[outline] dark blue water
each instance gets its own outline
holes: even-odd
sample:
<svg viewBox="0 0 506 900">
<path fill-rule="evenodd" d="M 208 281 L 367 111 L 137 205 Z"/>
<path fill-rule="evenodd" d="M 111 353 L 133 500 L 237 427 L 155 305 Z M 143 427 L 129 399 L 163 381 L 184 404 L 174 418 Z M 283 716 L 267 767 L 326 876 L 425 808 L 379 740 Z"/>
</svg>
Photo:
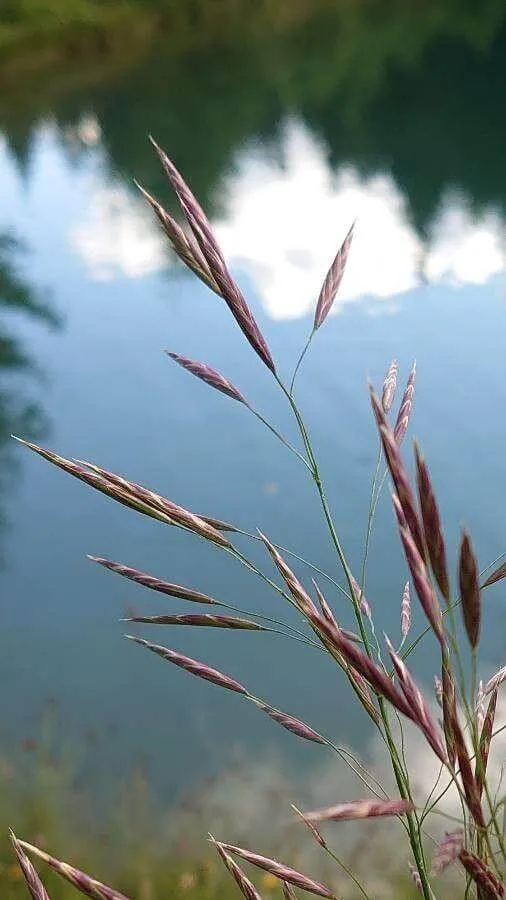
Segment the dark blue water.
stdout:
<svg viewBox="0 0 506 900">
<path fill-rule="evenodd" d="M 124 640 L 121 619 L 131 608 L 146 614 L 191 609 L 103 571 L 87 560 L 86 553 L 105 556 L 209 593 L 237 607 L 296 622 L 282 599 L 223 552 L 114 504 L 6 439 L 10 430 L 36 437 L 65 456 L 88 459 L 153 488 L 190 509 L 262 531 L 341 579 L 313 488 L 303 468 L 245 408 L 201 384 L 166 358 L 165 348 L 211 364 L 234 382 L 253 404 L 299 446 L 297 431 L 276 385 L 244 339 L 224 304 L 176 264 L 130 180 L 138 174 L 170 204 L 146 141 L 127 170 L 115 162 L 113 124 L 78 97 L 72 126 L 50 118 L 32 121 L 23 165 L 6 130 L 0 153 L 1 231 L 21 238 L 28 250 L 5 249 L 11 279 L 26 281 L 25 301 L 2 306 L 2 489 L 0 674 L 3 686 L 3 730 L 6 746 L 37 732 L 36 718 L 48 697 L 58 700 L 57 731 L 95 778 L 122 774 L 139 757 L 147 761 L 154 783 L 173 790 L 222 767 L 237 753 L 262 754 L 271 748 L 306 766 L 318 758 L 313 747 L 302 747 L 245 701 L 190 677 Z M 424 448 L 440 501 L 453 571 L 460 525 L 471 528 L 482 567 L 506 549 L 506 360 L 506 242 L 501 190 L 477 204 L 472 185 L 446 176 L 422 228 L 416 200 L 396 176 L 396 159 L 367 167 L 352 158 L 330 163 L 331 146 L 305 116 L 280 110 L 275 145 L 259 131 L 236 141 L 212 186 L 211 216 L 224 250 L 284 377 L 288 377 L 311 327 L 314 303 L 327 267 L 352 220 L 357 217 L 357 235 L 335 310 L 318 334 L 301 371 L 296 394 L 310 428 L 342 541 L 355 572 L 359 571 L 377 442 L 367 396 L 367 377 L 380 386 L 392 357 L 398 358 L 403 383 L 415 358 L 418 372 L 414 413 L 405 455 L 415 435 Z M 201 659 L 241 679 L 253 693 L 310 722 L 339 741 L 364 748 L 370 737 L 368 721 L 352 701 L 344 679 L 319 652 L 276 635 L 144 628 L 139 633 Z M 367 592 L 381 630 L 398 639 L 400 598 L 406 577 L 386 488 L 374 524 Z M 480 665 L 486 677 L 505 661 L 504 589 L 497 586 L 487 596 Z M 434 642 L 427 641 L 412 665 L 429 690 L 438 665 Z M 257 542 L 239 538 L 239 545 L 272 577 L 273 566 Z M 353 622 L 339 594 L 328 585 L 327 594 L 344 625 Z M 177 125 L 167 123 L 165 144 L 179 143 Z M 99 752 L 88 747 L 90 732 L 99 738 Z M 296 565 L 309 586 L 311 571 Z M 415 610 L 413 632 L 423 623 Z"/>
</svg>

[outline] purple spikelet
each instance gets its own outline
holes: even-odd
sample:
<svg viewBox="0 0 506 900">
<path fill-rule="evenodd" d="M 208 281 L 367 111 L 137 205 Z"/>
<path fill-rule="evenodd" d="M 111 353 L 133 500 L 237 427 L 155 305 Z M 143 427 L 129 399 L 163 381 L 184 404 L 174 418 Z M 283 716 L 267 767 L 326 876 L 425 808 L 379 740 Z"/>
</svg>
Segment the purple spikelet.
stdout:
<svg viewBox="0 0 506 900">
<path fill-rule="evenodd" d="M 460 550 L 459 569 L 459 581 L 461 597 L 461 605 L 465 629 L 472 648 L 476 648 L 479 638 L 481 615 L 481 603 L 478 566 L 472 547 L 469 535 L 463 531 Z"/>
<path fill-rule="evenodd" d="M 397 361 L 393 360 L 389 368 L 384 381 L 382 395 L 382 407 L 385 414 L 388 414 L 392 405 L 395 394 L 397 384 L 398 366 Z"/>
<path fill-rule="evenodd" d="M 272 874 L 280 880 L 299 887 L 304 890 L 317 895 L 334 900 L 334 894 L 328 886 L 309 877 L 304 874 L 297 871 L 274 859 L 269 858 L 243 848 L 228 844 L 223 844 L 224 850 L 238 856 L 250 863 Z"/>
<path fill-rule="evenodd" d="M 160 645 L 155 644 L 135 636 L 126 635 L 127 638 L 145 647 L 157 655 L 196 676 L 226 689 L 242 694 L 248 693 L 245 687 L 237 681 L 229 676 L 203 663 Z"/>
<path fill-rule="evenodd" d="M 394 429 L 394 436 L 395 442 L 399 445 L 402 441 L 407 430 L 412 410 L 416 372 L 416 362 L 413 366 L 409 376 L 404 394 L 401 403 L 397 419 Z"/>
<path fill-rule="evenodd" d="M 81 871 L 66 863 L 59 860 L 36 847 L 21 840 L 19 844 L 25 849 L 34 854 L 44 861 L 55 871 L 76 888 L 83 894 L 95 900 L 129 900 L 123 894 L 98 881 Z"/>
<path fill-rule="evenodd" d="M 411 622 L 411 611 L 410 590 L 409 581 L 407 581 L 404 588 L 401 604 L 401 613 L 400 617 L 401 623 L 401 634 L 403 639 L 405 639 L 409 633 Z"/>
<path fill-rule="evenodd" d="M 237 388 L 220 374 L 209 366 L 199 362 L 184 357 L 172 352 L 167 351 L 167 355 L 185 369 L 198 378 L 217 390 L 242 403 L 247 405 L 245 398 Z"/>
<path fill-rule="evenodd" d="M 188 186 L 170 159 L 152 138 L 151 141 L 178 198 L 184 213 L 218 293 L 225 301 L 249 343 L 268 368 L 274 373 L 275 367 L 271 354 L 254 318 L 238 286 L 232 278 L 228 270 L 223 256 L 209 222 L 204 212 Z"/>
<path fill-rule="evenodd" d="M 51 900 L 43 885 L 41 880 L 33 865 L 22 849 L 22 842 L 19 842 L 11 831 L 11 839 L 16 856 L 20 867 L 23 873 L 29 892 L 34 900 Z"/>
<path fill-rule="evenodd" d="M 316 330 L 322 325 L 330 310 L 334 301 L 344 273 L 348 256 L 352 241 L 354 232 L 354 223 L 353 223 L 338 252 L 325 278 L 317 303 L 313 329 Z"/>
</svg>

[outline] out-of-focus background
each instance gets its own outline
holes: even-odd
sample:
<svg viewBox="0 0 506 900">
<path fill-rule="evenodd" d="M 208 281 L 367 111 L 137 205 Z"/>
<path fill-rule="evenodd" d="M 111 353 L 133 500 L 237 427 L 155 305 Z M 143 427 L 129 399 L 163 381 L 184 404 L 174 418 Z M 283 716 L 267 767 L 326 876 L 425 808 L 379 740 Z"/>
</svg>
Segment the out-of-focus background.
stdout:
<svg viewBox="0 0 506 900">
<path fill-rule="evenodd" d="M 275 386 L 220 301 L 178 265 L 132 180 L 137 179 L 175 213 L 174 200 L 147 139 L 150 132 L 175 160 L 204 206 L 283 374 L 289 373 L 311 328 L 314 305 L 325 271 L 352 221 L 357 219 L 355 240 L 336 307 L 314 342 L 298 381 L 298 398 L 311 426 L 345 548 L 358 569 L 377 445 L 367 397 L 367 377 L 380 384 L 392 357 L 398 358 L 403 381 L 416 357 L 418 377 L 411 433 L 421 440 L 433 475 L 451 548 L 463 522 L 472 529 L 482 567 L 506 549 L 505 479 L 506 181 L 505 155 L 506 15 L 503 0 L 398 2 L 394 0 L 64 0 L 0 0 L 0 670 L 2 689 L 0 767 L 7 822 L 82 860 L 101 849 L 113 867 L 132 861 L 127 887 L 143 900 L 164 896 L 214 896 L 212 863 L 185 864 L 213 822 L 226 823 L 229 837 L 257 827 L 266 847 L 266 827 L 309 790 L 318 799 L 353 795 L 345 773 L 319 747 L 303 746 L 238 698 L 196 681 L 122 639 L 124 615 L 185 609 L 94 567 L 86 553 L 106 556 L 268 615 L 291 619 L 280 599 L 219 552 L 116 506 L 21 449 L 9 434 L 36 439 L 66 456 L 89 459 L 155 489 L 191 509 L 262 531 L 336 575 L 338 571 L 312 490 L 301 467 L 245 409 L 197 382 L 165 358 L 166 348 L 216 366 L 295 442 L 296 432 Z M 278 636 L 178 630 L 169 634 L 141 632 L 234 674 L 256 693 L 367 756 L 376 756 L 368 721 L 352 702 L 345 683 L 320 654 Z M 382 628 L 397 638 L 399 602 L 406 575 L 385 490 L 374 527 L 368 594 Z M 481 664 L 485 676 L 505 662 L 504 588 L 488 594 Z M 154 864 L 138 848 L 163 843 L 159 816 L 168 817 L 179 863 L 153 883 Z M 429 643 L 412 661 L 418 677 L 430 692 L 438 656 Z M 0 875 L 7 898 L 23 894 L 5 847 Z M 273 574 L 258 544 L 248 551 Z M 338 594 L 327 594 L 347 623 Z"/>
</svg>

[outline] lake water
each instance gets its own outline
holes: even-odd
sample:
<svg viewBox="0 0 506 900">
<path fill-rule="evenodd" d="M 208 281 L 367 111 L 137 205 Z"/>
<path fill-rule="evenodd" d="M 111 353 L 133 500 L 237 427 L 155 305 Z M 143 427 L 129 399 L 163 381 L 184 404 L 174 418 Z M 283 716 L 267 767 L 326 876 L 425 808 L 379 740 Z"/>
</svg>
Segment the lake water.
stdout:
<svg viewBox="0 0 506 900">
<path fill-rule="evenodd" d="M 55 95 L 5 112 L 0 146 L 1 232 L 24 242 L 25 250 L 3 244 L 0 350 L 1 591 L 0 665 L 5 749 L 38 732 L 38 718 L 49 698 L 57 699 L 56 739 L 71 745 L 91 784 L 120 777 L 141 758 L 154 785 L 170 795 L 238 758 L 275 752 L 298 767 L 318 764 L 320 748 L 299 744 L 249 704 L 164 663 L 123 639 L 125 612 L 196 611 L 98 569 L 85 554 L 102 555 L 201 590 L 233 605 L 294 622 L 283 601 L 224 553 L 117 506 L 9 441 L 11 431 L 35 438 L 66 456 L 88 459 L 153 488 L 190 509 L 262 531 L 341 579 L 312 486 L 300 464 L 242 407 L 198 382 L 165 357 L 164 348 L 207 362 L 225 375 L 295 443 L 297 431 L 271 377 L 248 346 L 224 304 L 176 263 L 132 182 L 135 176 L 170 209 L 174 204 L 145 135 L 151 131 L 176 161 L 206 207 L 234 275 L 241 284 L 283 376 L 287 378 L 311 328 L 314 305 L 327 267 L 353 219 L 357 219 L 356 238 L 335 310 L 314 340 L 298 380 L 297 397 L 310 426 L 339 531 L 353 567 L 359 569 L 377 442 L 367 395 L 367 377 L 380 386 L 392 357 L 398 358 L 403 383 L 415 358 L 418 374 L 411 434 L 421 441 L 436 485 L 454 569 L 459 527 L 471 528 L 482 567 L 506 550 L 506 252 L 503 87 L 506 74 L 506 26 L 493 3 L 484 5 L 479 29 L 457 7 L 449 23 L 431 23 L 409 56 L 402 35 L 414 40 L 409 22 L 390 12 L 392 35 L 365 21 L 357 35 L 329 37 L 321 20 L 308 31 L 308 45 L 237 43 L 176 56 L 162 51 L 116 78 Z M 138 632 L 235 675 L 257 695 L 323 729 L 336 740 L 364 749 L 370 738 L 368 721 L 352 702 L 344 680 L 319 652 L 279 636 L 204 630 L 143 628 Z M 398 639 L 400 599 L 406 576 L 386 490 L 374 525 L 367 594 L 381 629 Z M 487 676 L 505 661 L 504 587 L 488 593 L 480 665 Z M 430 691 L 438 655 L 430 640 L 412 660 L 417 675 Z M 272 566 L 259 544 L 243 540 L 240 545 L 272 576 Z M 346 625 L 352 618 L 329 584 L 327 595 Z M 310 571 L 296 567 L 309 585 Z"/>
</svg>

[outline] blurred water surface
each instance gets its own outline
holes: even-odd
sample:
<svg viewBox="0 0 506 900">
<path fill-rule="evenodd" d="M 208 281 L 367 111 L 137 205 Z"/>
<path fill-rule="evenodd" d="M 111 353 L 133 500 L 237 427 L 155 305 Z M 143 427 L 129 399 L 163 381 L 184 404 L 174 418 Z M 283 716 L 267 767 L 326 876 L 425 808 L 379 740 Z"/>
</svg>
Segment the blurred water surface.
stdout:
<svg viewBox="0 0 506 900">
<path fill-rule="evenodd" d="M 357 219 L 356 237 L 339 299 L 304 363 L 296 392 L 312 432 L 343 544 L 358 571 L 377 447 L 367 396 L 367 377 L 380 384 L 393 356 L 404 380 L 416 357 L 418 377 L 411 434 L 421 440 L 438 491 L 453 564 L 459 527 L 465 522 L 473 532 L 482 567 L 505 550 L 506 253 L 503 89 L 506 72 L 506 24 L 502 4 L 485 3 L 478 18 L 462 1 L 439 19 L 429 7 L 421 21 L 391 4 L 379 23 L 373 14 L 342 19 L 332 6 L 304 26 L 272 37 L 201 42 L 184 53 L 161 45 L 145 61 L 112 76 L 55 87 L 2 103 L 0 157 L 0 498 L 2 731 L 6 748 L 37 732 L 37 717 L 50 697 L 58 701 L 55 729 L 71 745 L 91 784 L 114 780 L 142 759 L 155 787 L 171 795 L 241 756 L 275 751 L 298 766 L 318 764 L 320 748 L 300 746 L 250 705 L 166 665 L 121 638 L 125 626 L 117 621 L 133 608 L 146 614 L 185 608 L 99 570 L 86 559 L 87 553 L 109 557 L 211 594 L 241 607 L 292 621 L 280 598 L 221 552 L 118 507 L 10 442 L 10 432 L 34 437 L 67 456 L 89 459 L 159 491 L 187 507 L 262 531 L 340 577 L 312 487 L 302 468 L 244 408 L 200 384 L 165 358 L 163 348 L 209 363 L 222 372 L 295 443 L 299 440 L 285 404 L 223 304 L 177 264 L 131 181 L 135 176 L 171 209 L 175 205 L 145 136 L 151 131 L 173 157 L 209 212 L 228 260 L 250 303 L 283 375 L 288 376 L 311 327 L 314 304 L 326 269 L 353 219 Z M 234 674 L 258 695 L 363 751 L 370 738 L 368 722 L 351 701 L 345 682 L 320 653 L 275 635 L 146 630 L 142 633 Z M 374 525 L 367 594 L 381 629 L 398 638 L 399 603 L 406 577 L 386 490 Z M 496 587 L 487 596 L 481 664 L 485 675 L 505 662 L 504 588 Z M 429 642 L 412 664 L 429 691 L 438 661 Z M 240 545 L 272 576 L 272 567 L 257 543 Z M 352 621 L 337 592 L 327 592 L 345 625 Z"/>
</svg>

